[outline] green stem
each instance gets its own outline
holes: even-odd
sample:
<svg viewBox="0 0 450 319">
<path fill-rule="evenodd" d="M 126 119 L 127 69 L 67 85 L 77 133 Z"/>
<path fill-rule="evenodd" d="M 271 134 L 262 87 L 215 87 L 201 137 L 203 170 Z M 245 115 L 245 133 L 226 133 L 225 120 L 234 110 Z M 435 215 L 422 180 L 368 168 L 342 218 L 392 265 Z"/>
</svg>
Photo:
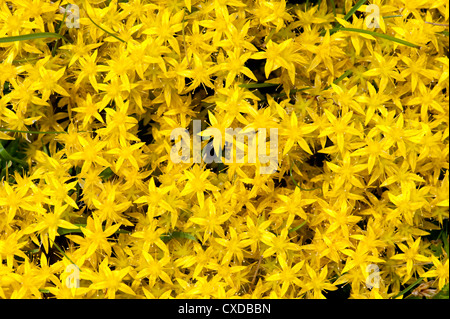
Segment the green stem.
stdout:
<svg viewBox="0 0 450 319">
<path fill-rule="evenodd" d="M 80 272 L 81 272 L 81 269 L 69 258 L 59 246 L 59 245 L 54 242 L 54 241 L 49 238 L 50 242 L 51 240 L 52 242 L 61 254 L 66 258 L 73 264 L 77 267 Z"/>
<path fill-rule="evenodd" d="M 264 43 L 267 45 L 268 43 L 271 39 L 274 34 L 276 29 L 272 29 L 268 36 L 267 37 Z"/>
<path fill-rule="evenodd" d="M 344 72 L 340 77 L 333 81 L 334 84 L 336 84 L 343 80 L 345 78 L 349 76 L 352 72 L 352 70 L 348 70 Z M 298 89 L 294 89 L 290 91 L 290 95 L 291 94 L 307 90 L 312 89 L 312 87 L 306 87 L 304 88 Z M 275 98 L 281 97 L 286 95 L 286 93 L 281 93 L 276 95 L 272 96 Z M 330 89 L 331 85 L 328 85 L 324 90 Z M 267 84 L 269 84 L 268 82 Z M 276 85 L 278 85 L 277 83 Z"/>
<path fill-rule="evenodd" d="M 307 221 L 305 220 L 304 222 L 297 226 L 289 230 L 288 233 L 294 232 L 295 231 L 299 229 L 305 225 Z"/>
<path fill-rule="evenodd" d="M 33 58 L 26 59 L 14 60 L 13 63 L 19 63 L 32 61 L 42 59 L 45 57 L 35 57 Z"/>
<path fill-rule="evenodd" d="M 246 83 L 248 84 L 243 83 L 238 85 L 239 87 L 251 89 L 256 88 L 256 89 L 261 88 L 268 87 L 277 86 L 280 84 L 270 83 Z"/>
<path fill-rule="evenodd" d="M 37 131 L 28 131 L 16 130 L 6 129 L 0 128 L 0 131 L 7 132 L 21 133 L 36 134 L 67 134 L 67 132 L 63 131 L 60 132 L 56 131 L 43 131 L 45 132 Z"/>
<path fill-rule="evenodd" d="M 334 17 L 336 17 L 336 7 L 335 2 L 334 0 L 330 0 L 331 4 Z"/>
<path fill-rule="evenodd" d="M 23 166 L 27 166 L 28 164 L 24 161 L 20 159 L 16 158 L 10 154 L 9 153 L 3 146 L 0 142 L 0 157 L 7 161 L 12 161 L 20 164 Z M 8 168 L 8 166 L 5 167 Z"/>
<path fill-rule="evenodd" d="M 401 15 L 392 15 L 390 16 L 384 16 L 383 19 L 393 18 L 398 17 L 404 17 Z"/>
<path fill-rule="evenodd" d="M 336 84 L 343 80 L 345 78 L 349 76 L 352 72 L 352 70 L 348 70 L 346 71 L 338 78 L 334 81 L 333 80 L 333 84 Z M 328 85 L 325 89 L 326 90 L 330 88 L 331 86 L 332 85 Z"/>
<path fill-rule="evenodd" d="M 417 285 L 422 282 L 424 278 L 419 278 L 417 281 L 410 285 L 405 289 L 393 298 L 394 299 L 395 299 L 403 295 L 412 289 Z"/>
<path fill-rule="evenodd" d="M 67 11 L 65 11 L 63 17 L 63 18 L 60 22 L 58 28 L 58 34 L 60 34 L 61 36 L 62 24 L 65 20 L 66 19 Z M 53 48 L 52 49 L 52 56 L 54 57 L 56 54 L 56 50 L 58 42 L 58 40 L 57 40 Z"/>
<path fill-rule="evenodd" d="M 344 17 L 345 18 L 343 19 L 347 21 L 361 6 L 368 0 L 359 0 L 350 10 Z"/>
<path fill-rule="evenodd" d="M 184 45 L 185 57 L 188 64 L 188 69 L 190 66 L 190 62 L 188 57 L 186 41 L 185 36 L 185 15 L 186 13 L 184 9 L 183 12 L 182 29 L 183 43 Z M 180 58 L 181 60 L 181 57 Z"/>
<path fill-rule="evenodd" d="M 419 46 L 417 45 L 409 42 L 395 37 L 384 34 L 362 29 L 353 28 L 337 27 L 339 28 L 334 28 L 327 30 L 331 33 L 332 32 L 339 32 L 339 31 L 343 32 L 345 31 L 350 32 L 354 32 L 368 34 L 377 37 L 392 41 L 404 45 L 415 48 Z"/>
<path fill-rule="evenodd" d="M 304 191 L 313 191 L 319 189 L 321 189 L 321 187 L 317 187 L 312 189 L 305 189 L 303 188 L 299 185 L 298 184 L 293 177 L 292 170 L 294 163 L 291 163 L 290 172 L 290 177 L 293 182 L 295 185 L 297 187 Z"/>
<path fill-rule="evenodd" d="M 126 41 L 125 41 L 112 33 L 106 30 L 93 21 L 88 14 L 86 14 L 90 21 L 97 27 L 106 33 L 118 40 L 124 43 L 126 43 Z"/>
<path fill-rule="evenodd" d="M 0 43 L 4 43 L 11 42 L 19 41 L 32 40 L 42 38 L 59 38 L 63 39 L 67 41 L 65 37 L 58 34 L 56 33 L 45 32 L 41 33 L 35 33 L 23 35 L 15 36 L 4 37 L 0 38 Z"/>
<path fill-rule="evenodd" d="M 68 134 L 68 132 L 62 131 L 28 131 L 16 130 L 0 128 L 0 131 L 7 132 L 19 133 L 38 134 Z M 76 133 L 93 133 L 93 131 L 79 131 Z"/>
</svg>

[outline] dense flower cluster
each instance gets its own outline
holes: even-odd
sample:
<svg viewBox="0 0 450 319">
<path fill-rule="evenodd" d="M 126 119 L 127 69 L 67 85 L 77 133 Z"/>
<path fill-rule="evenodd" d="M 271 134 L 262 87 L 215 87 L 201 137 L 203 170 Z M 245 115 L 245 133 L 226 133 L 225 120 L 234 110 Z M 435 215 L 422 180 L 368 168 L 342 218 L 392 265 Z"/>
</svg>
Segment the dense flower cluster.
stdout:
<svg viewBox="0 0 450 319">
<path fill-rule="evenodd" d="M 351 15 L 346 15 L 358 1 L 341 0 L 333 7 L 325 0 L 295 5 L 282 0 L 172 0 L 88 1 L 0 0 L 0 38 L 47 32 L 62 36 L 0 42 L 0 175 L 0 298 L 323 298 L 333 290 L 349 288 L 349 298 L 394 298 L 420 277 L 438 292 L 448 285 L 449 117 L 448 0 L 369 0 Z M 278 129 L 278 168 L 274 174 L 260 174 L 261 163 L 172 163 L 170 153 L 174 142 L 170 137 L 173 128 L 191 129 L 195 119 L 224 133 L 226 128 Z M 379 28 L 369 28 L 365 22 L 367 5 L 374 3 L 380 8 Z M 79 7 L 79 27 L 67 27 L 65 9 L 71 2 Z M 75 273 L 79 274 L 79 287 L 68 280 Z"/>
</svg>

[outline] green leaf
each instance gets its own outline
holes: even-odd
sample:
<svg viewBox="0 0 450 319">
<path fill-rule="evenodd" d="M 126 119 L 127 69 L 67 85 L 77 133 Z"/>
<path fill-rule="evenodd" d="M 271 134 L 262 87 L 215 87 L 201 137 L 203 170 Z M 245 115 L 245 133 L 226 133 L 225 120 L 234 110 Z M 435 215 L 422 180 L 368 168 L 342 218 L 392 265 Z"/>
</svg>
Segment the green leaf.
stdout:
<svg viewBox="0 0 450 319">
<path fill-rule="evenodd" d="M 29 63 L 31 61 L 42 59 L 44 58 L 40 56 L 37 57 L 25 58 L 24 59 L 14 60 L 13 63 L 25 63 L 23 62 Z"/>
<path fill-rule="evenodd" d="M 267 45 L 269 41 L 270 41 L 274 34 L 276 30 L 277 29 L 272 29 L 271 31 L 264 42 L 266 45 Z"/>
<path fill-rule="evenodd" d="M 161 237 L 162 240 L 166 242 L 169 241 L 174 238 L 180 238 L 189 239 L 195 241 L 197 241 L 197 239 L 192 235 L 191 234 L 180 231 L 175 231 L 165 234 L 164 233 Z"/>
<path fill-rule="evenodd" d="M 336 7 L 335 2 L 334 0 L 330 0 L 331 4 L 334 17 L 336 17 Z"/>
<path fill-rule="evenodd" d="M 11 92 L 11 86 L 9 82 L 7 81 L 5 81 L 3 88 L 3 94 L 7 94 L 7 93 Z"/>
<path fill-rule="evenodd" d="M 67 132 L 63 131 L 30 131 L 16 130 L 6 129 L 0 128 L 0 131 L 7 132 L 21 133 L 34 134 L 67 134 Z"/>
<path fill-rule="evenodd" d="M 102 171 L 99 175 L 103 180 L 108 180 L 112 175 L 113 177 L 114 173 L 111 169 L 111 168 L 108 167 Z"/>
<path fill-rule="evenodd" d="M 83 233 L 81 229 L 82 226 L 84 228 L 88 225 L 86 224 L 73 224 L 78 227 L 80 228 L 76 229 L 68 229 L 59 227 L 57 230 L 58 234 L 61 236 L 74 233 Z M 113 234 L 119 234 L 124 233 L 128 234 L 132 232 L 124 229 L 119 229 Z M 103 231 L 105 227 L 103 225 Z"/>
<path fill-rule="evenodd" d="M 393 15 L 389 16 L 384 16 L 381 18 L 386 19 L 398 17 L 404 17 L 401 15 Z"/>
<path fill-rule="evenodd" d="M 35 248 L 35 249 L 28 250 L 27 252 L 33 254 L 39 253 L 40 251 L 40 249 L 39 248 Z"/>
<path fill-rule="evenodd" d="M 42 38 L 58 38 L 63 39 L 67 41 L 67 39 L 63 36 L 56 33 L 45 32 L 41 33 L 35 33 L 17 36 L 13 36 L 5 37 L 0 38 L 0 43 L 4 43 L 11 42 L 19 41 L 32 40 Z"/>
<path fill-rule="evenodd" d="M 348 70 L 344 72 L 340 77 L 333 81 L 333 84 L 336 84 L 343 80 L 343 79 L 347 77 L 351 74 L 352 74 L 352 70 Z M 331 86 L 332 85 L 328 85 L 325 89 L 326 90 L 330 88 Z"/>
<path fill-rule="evenodd" d="M 81 271 L 81 269 L 70 259 L 60 247 L 59 245 L 54 242 L 54 241 L 49 238 L 49 239 L 63 256 L 66 258 L 79 269 L 80 273 Z"/>
<path fill-rule="evenodd" d="M 103 28 L 92 20 L 88 14 L 87 16 L 92 23 L 97 27 L 106 33 L 118 40 L 124 43 L 126 43 L 126 41 L 125 41 L 114 34 L 110 32 Z"/>
<path fill-rule="evenodd" d="M 424 278 L 421 278 L 417 279 L 414 283 L 410 285 L 405 289 L 394 297 L 393 299 L 395 299 L 403 295 L 415 287 L 422 282 Z"/>
<path fill-rule="evenodd" d="M 80 228 L 76 229 L 68 229 L 59 227 L 57 230 L 58 234 L 61 236 L 68 234 L 75 233 L 82 233 L 81 229 Z M 83 226 L 87 226 L 86 225 L 80 224 L 76 224 L 74 225 L 79 227 Z"/>
<path fill-rule="evenodd" d="M 304 222 L 297 226 L 289 230 L 288 233 L 294 232 L 295 231 L 299 229 L 305 225 L 307 221 L 305 220 Z"/>
<path fill-rule="evenodd" d="M 51 292 L 47 289 L 40 288 L 39 291 L 43 293 L 49 293 Z"/>
<path fill-rule="evenodd" d="M 62 26 L 65 20 L 66 20 L 67 12 L 65 9 L 64 14 L 62 20 L 60 21 L 56 30 L 54 31 L 57 31 L 58 34 L 60 34 L 62 29 Z"/>
<path fill-rule="evenodd" d="M 13 156 L 5 149 L 1 143 L 0 144 L 0 158 L 2 158 L 7 161 L 12 161 L 22 165 L 22 166 L 27 167 L 28 165 L 26 162 Z"/>
<path fill-rule="evenodd" d="M 368 34 L 377 37 L 381 38 L 398 43 L 404 45 L 415 48 L 419 46 L 417 45 L 409 42 L 395 37 L 380 33 L 379 33 L 372 31 L 354 28 L 347 28 L 341 27 L 339 28 L 334 28 L 329 30 L 331 34 L 331 32 L 346 32 L 344 31 L 350 32 L 354 32 Z"/>
<path fill-rule="evenodd" d="M 442 232 L 441 236 L 443 244 L 444 244 L 444 249 L 448 257 L 449 253 L 449 246 L 448 237 L 448 233 L 445 231 L 446 232 Z"/>
<path fill-rule="evenodd" d="M 268 83 L 250 83 L 246 84 L 239 84 L 239 87 L 252 89 L 253 88 L 261 88 L 268 87 L 277 86 L 280 84 Z"/>
<path fill-rule="evenodd" d="M 368 0 L 359 0 L 350 10 L 344 17 L 345 18 L 343 19 L 347 21 L 361 6 Z"/>
<path fill-rule="evenodd" d="M 58 26 L 58 34 L 61 34 L 63 20 L 64 22 L 66 19 L 67 11 L 65 11 L 63 17 L 63 18 L 60 22 Z M 52 49 L 52 56 L 54 57 L 56 54 L 57 44 L 56 42 Z"/>
<path fill-rule="evenodd" d="M 297 187 L 304 191 L 313 191 L 319 189 L 321 189 L 321 187 L 318 187 L 310 189 L 305 189 L 303 188 L 299 185 L 298 184 L 293 177 L 292 170 L 294 163 L 292 162 L 290 169 L 290 177 L 292 181 L 295 185 Z"/>
<path fill-rule="evenodd" d="M 333 81 L 334 84 L 336 84 L 343 80 L 345 78 L 349 76 L 352 72 L 352 70 L 348 70 L 344 72 L 340 77 Z M 294 89 L 290 91 L 290 94 L 312 89 L 312 87 L 306 87 L 304 88 L 298 89 Z M 275 98 L 281 97 L 286 95 L 286 93 L 281 93 L 276 95 L 272 96 Z M 331 86 L 332 85 L 327 85 L 329 86 L 325 87 L 325 90 L 329 89 Z"/>
<path fill-rule="evenodd" d="M 435 295 L 432 299 L 449 299 L 449 284 L 447 283 L 442 289 L 440 292 Z"/>
</svg>

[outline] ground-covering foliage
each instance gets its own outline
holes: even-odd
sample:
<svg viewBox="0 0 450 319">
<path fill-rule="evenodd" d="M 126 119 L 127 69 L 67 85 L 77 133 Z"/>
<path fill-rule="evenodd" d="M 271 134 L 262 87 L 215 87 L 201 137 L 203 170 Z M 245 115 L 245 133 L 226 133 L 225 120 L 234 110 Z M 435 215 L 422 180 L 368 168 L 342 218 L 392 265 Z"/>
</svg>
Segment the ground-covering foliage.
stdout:
<svg viewBox="0 0 450 319">
<path fill-rule="evenodd" d="M 448 0 L 307 1 L 233 0 L 80 1 L 0 0 L 0 16 L 0 292 L 2 298 L 448 298 L 449 117 Z M 202 128 L 213 127 L 224 133 L 226 128 L 278 129 L 278 164 L 275 174 L 260 174 L 261 163 L 173 163 L 170 158 L 172 129 L 181 127 L 192 131 L 192 120 L 202 120 Z M 79 6 L 79 27 L 66 24 L 69 3 Z M 379 6 L 378 25 L 368 27 L 366 10 L 370 4 Z"/>
</svg>

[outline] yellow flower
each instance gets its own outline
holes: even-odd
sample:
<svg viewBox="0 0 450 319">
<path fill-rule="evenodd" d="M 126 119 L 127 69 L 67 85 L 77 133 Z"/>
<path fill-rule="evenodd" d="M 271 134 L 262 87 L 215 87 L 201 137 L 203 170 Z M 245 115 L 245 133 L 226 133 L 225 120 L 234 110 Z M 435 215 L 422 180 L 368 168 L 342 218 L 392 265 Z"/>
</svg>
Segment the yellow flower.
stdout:
<svg viewBox="0 0 450 319">
<path fill-rule="evenodd" d="M 289 77 L 292 83 L 295 84 L 295 67 L 294 63 L 304 64 L 306 61 L 299 53 L 295 53 L 296 50 L 293 43 L 293 39 L 288 39 L 279 44 L 276 43 L 271 40 L 267 43 L 267 48 L 265 52 L 257 52 L 250 57 L 253 59 L 266 59 L 266 63 L 264 69 L 266 78 L 269 78 L 269 74 L 273 71 L 278 69 L 278 68 L 282 67 L 288 70 Z"/>
<path fill-rule="evenodd" d="M 288 196 L 279 194 L 278 198 L 284 203 L 278 207 L 271 212 L 271 214 L 283 214 L 288 213 L 288 218 L 286 222 L 286 227 L 289 227 L 292 223 L 293 220 L 296 215 L 300 217 L 305 220 L 307 219 L 307 215 L 303 209 L 305 206 L 316 202 L 316 199 L 310 198 L 305 198 L 301 192 L 300 188 L 296 187 L 293 193 Z"/>
<path fill-rule="evenodd" d="M 261 221 L 256 224 L 250 216 L 247 216 L 246 221 L 248 231 L 244 233 L 248 238 L 252 252 L 256 252 L 261 242 L 265 241 L 269 241 L 273 234 L 266 229 L 273 223 L 269 220 Z"/>
<path fill-rule="evenodd" d="M 326 264 L 319 273 L 317 272 L 306 263 L 306 270 L 309 278 L 304 280 L 300 294 L 307 292 L 312 290 L 313 293 L 312 298 L 317 299 L 326 299 L 322 293 L 323 290 L 335 290 L 338 288 L 332 284 L 327 282 L 328 267 Z"/>
<path fill-rule="evenodd" d="M 445 262 L 446 263 L 443 263 L 437 258 L 433 255 L 431 255 L 431 261 L 432 261 L 435 268 L 435 269 L 430 270 L 420 276 L 425 277 L 436 277 L 436 280 L 438 280 L 438 287 L 440 291 L 443 288 L 445 284 L 449 282 L 449 259 L 447 258 Z"/>
<path fill-rule="evenodd" d="M 235 79 L 235 77 L 241 73 L 245 75 L 253 80 L 257 82 L 258 81 L 252 71 L 245 66 L 245 62 L 249 59 L 252 54 L 251 52 L 241 54 L 240 50 L 228 51 L 228 57 L 223 64 L 222 69 L 228 73 L 226 77 L 226 83 L 225 88 L 229 87 Z"/>
<path fill-rule="evenodd" d="M 17 211 L 21 209 L 24 209 L 32 211 L 38 211 L 42 212 L 42 209 L 36 208 L 31 204 L 32 200 L 31 196 L 28 193 L 28 187 L 17 187 L 13 188 L 5 181 L 1 190 L 0 205 L 4 207 L 2 210 L 6 211 L 6 222 L 10 223 L 16 215 Z"/>
<path fill-rule="evenodd" d="M 49 98 L 51 93 L 55 92 L 60 94 L 64 96 L 69 96 L 69 93 L 57 82 L 64 76 L 66 69 L 65 67 L 57 71 L 49 70 L 41 66 L 39 69 L 40 78 L 30 87 L 35 90 L 39 90 L 42 94 L 42 100 L 47 101 Z"/>
<path fill-rule="evenodd" d="M 106 142 L 101 142 L 98 137 L 94 138 L 95 139 L 87 138 L 87 139 L 79 135 L 78 138 L 80 143 L 83 147 L 82 151 L 74 153 L 69 156 L 69 159 L 74 160 L 83 161 L 82 170 L 82 174 L 88 171 L 92 164 L 97 163 L 105 167 L 109 167 L 110 165 L 102 156 L 102 151 L 105 146 Z"/>
<path fill-rule="evenodd" d="M 422 121 L 427 121 L 429 114 L 429 110 L 432 109 L 442 113 L 446 113 L 442 105 L 444 101 L 441 101 L 440 93 L 441 89 L 439 86 L 435 86 L 432 90 L 428 89 L 422 82 L 418 84 L 420 95 L 415 97 L 408 101 L 407 105 L 421 105 L 421 117 Z"/>
<path fill-rule="evenodd" d="M 122 269 L 112 271 L 108 266 L 109 262 L 107 257 L 100 263 L 98 273 L 95 273 L 86 269 L 80 273 L 80 277 L 84 279 L 92 281 L 92 283 L 89 287 L 90 290 L 106 290 L 106 297 L 110 299 L 115 299 L 117 290 L 131 295 L 136 296 L 136 294 L 131 287 L 122 282 L 124 277 L 127 276 L 131 269 L 131 267 L 127 267 Z"/>
<path fill-rule="evenodd" d="M 280 31 L 284 24 L 285 19 L 288 23 L 293 20 L 292 16 L 286 11 L 286 0 L 282 0 L 275 2 L 264 1 L 262 4 L 268 8 L 270 13 L 265 17 L 261 21 L 262 24 L 267 24 L 269 21 L 276 25 L 276 32 Z"/>
<path fill-rule="evenodd" d="M 191 91 L 201 85 L 206 86 L 210 88 L 215 88 L 211 80 L 212 75 L 219 70 L 219 66 L 214 64 L 214 63 L 209 61 L 208 55 L 202 55 L 194 54 L 193 58 L 194 68 L 191 70 L 186 71 L 185 76 L 194 79 L 187 89 L 187 91 Z"/>
<path fill-rule="evenodd" d="M 425 180 L 417 174 L 411 173 L 408 163 L 404 160 L 399 168 L 396 169 L 391 176 L 386 179 L 381 185 L 382 187 L 391 185 L 396 182 L 400 184 L 401 189 L 406 191 L 408 189 L 412 187 L 416 188 L 416 182 L 425 182 Z"/>
<path fill-rule="evenodd" d="M 161 279 L 168 284 L 173 284 L 171 280 L 169 275 L 165 272 L 163 268 L 170 262 L 170 258 L 166 255 L 160 260 L 155 260 L 152 255 L 145 251 L 142 251 L 142 257 L 144 258 L 144 262 L 140 268 L 143 269 L 137 274 L 136 278 L 143 278 L 145 277 L 149 279 L 150 286 L 154 285 L 156 280 L 160 278 Z"/>
<path fill-rule="evenodd" d="M 311 61 L 307 72 L 311 72 L 313 70 L 322 62 L 330 71 L 333 76 L 335 73 L 333 63 L 333 59 L 338 59 L 345 55 L 345 52 L 339 47 L 341 42 L 342 44 L 342 39 L 338 37 L 340 33 L 337 33 L 331 36 L 328 30 L 319 45 L 311 44 L 306 44 L 306 49 L 311 52 L 315 54 L 315 58 Z"/>
<path fill-rule="evenodd" d="M 351 157 L 355 156 L 366 157 L 368 158 L 367 163 L 367 167 L 369 175 L 375 166 L 375 164 L 380 164 L 381 157 L 382 158 L 392 161 L 394 160 L 394 156 L 389 153 L 389 147 L 386 147 L 386 142 L 384 139 L 380 140 L 379 139 L 375 140 L 368 136 L 363 140 L 366 142 L 367 146 L 359 149 L 355 151 L 350 154 Z"/>
<path fill-rule="evenodd" d="M 414 241 L 412 240 L 407 240 L 408 246 L 402 243 L 398 243 L 397 245 L 403 253 L 392 256 L 391 259 L 398 260 L 406 262 L 406 266 L 407 276 L 404 280 L 405 281 L 411 277 L 414 264 L 414 262 L 430 262 L 431 258 L 420 254 L 418 252 L 421 240 L 421 237 Z"/>
<path fill-rule="evenodd" d="M 194 216 L 189 218 L 190 222 L 203 226 L 204 232 L 203 241 L 206 241 L 215 231 L 221 238 L 225 237 L 223 229 L 222 224 L 229 219 L 232 214 L 232 212 L 227 213 L 223 214 L 217 210 L 210 196 L 205 201 L 204 210 L 206 210 L 206 214 L 202 217 L 198 217 Z"/>
<path fill-rule="evenodd" d="M 266 277 L 266 281 L 273 281 L 282 282 L 282 286 L 280 294 L 284 296 L 288 289 L 291 284 L 294 284 L 302 288 L 303 283 L 298 277 L 300 276 L 300 272 L 304 265 L 305 261 L 303 260 L 297 263 L 293 266 L 288 266 L 286 260 L 280 257 L 279 262 L 281 267 L 281 271 L 270 275 L 270 276 Z"/>
<path fill-rule="evenodd" d="M 95 50 L 92 56 L 86 55 L 86 57 L 80 57 L 79 62 L 81 67 L 81 71 L 78 76 L 75 82 L 75 88 L 78 88 L 86 76 L 88 78 L 90 83 L 97 93 L 98 91 L 98 85 L 96 77 L 98 72 L 105 72 L 109 70 L 108 66 L 96 64 L 98 63 L 96 61 L 98 53 L 98 50 Z M 107 81 L 105 77 L 104 81 Z"/>
<path fill-rule="evenodd" d="M 356 129 L 353 124 L 348 123 L 352 120 L 353 112 L 351 111 L 338 118 L 332 113 L 326 109 L 324 111 L 331 125 L 323 129 L 320 133 L 318 137 L 320 138 L 326 136 L 335 138 L 336 143 L 340 152 L 344 154 L 346 147 L 346 137 L 353 135 L 361 136 L 361 132 Z"/>
<path fill-rule="evenodd" d="M 102 220 L 95 215 L 92 217 L 88 217 L 86 227 L 82 227 L 80 228 L 84 236 L 83 237 L 76 235 L 68 235 L 67 237 L 76 243 L 80 244 L 80 249 L 86 259 L 87 258 L 93 255 L 98 250 L 104 251 L 109 256 L 111 253 L 111 244 L 107 238 L 113 235 L 119 228 L 122 224 L 116 224 L 106 228 L 107 229 L 103 229 L 102 224 Z"/>
<path fill-rule="evenodd" d="M 287 154 L 291 149 L 296 142 L 304 150 L 308 153 L 312 155 L 312 152 L 308 144 L 304 139 L 304 135 L 311 133 L 317 129 L 319 125 L 311 124 L 306 124 L 302 123 L 299 125 L 297 116 L 294 111 L 291 115 L 290 120 L 286 125 L 286 128 L 279 134 L 288 136 L 288 139 L 286 143 L 283 151 L 283 155 Z"/>
<path fill-rule="evenodd" d="M 152 35 L 156 35 L 156 42 L 163 45 L 168 42 L 174 51 L 178 54 L 180 54 L 180 50 L 178 40 L 173 36 L 178 32 L 182 30 L 183 24 L 181 23 L 185 14 L 184 11 L 180 11 L 171 16 L 171 12 L 167 9 L 163 9 L 156 17 L 155 21 L 151 21 L 151 26 L 142 32 L 145 34 Z"/>
<path fill-rule="evenodd" d="M 360 179 L 358 179 L 356 173 L 360 172 L 366 169 L 368 165 L 366 164 L 358 164 L 356 165 L 352 164 L 349 151 L 344 154 L 341 166 L 335 164 L 330 162 L 326 163 L 332 172 L 337 173 L 334 180 L 336 189 L 340 189 L 344 184 L 344 183 L 348 182 L 352 185 L 358 188 L 365 188 Z"/>
<path fill-rule="evenodd" d="M 279 235 L 274 235 L 267 239 L 266 238 L 262 238 L 263 243 L 269 246 L 264 252 L 262 256 L 266 258 L 275 254 L 276 254 L 277 260 L 285 259 L 288 251 L 298 251 L 301 249 L 299 245 L 295 243 L 291 242 L 291 240 L 288 236 L 288 230 L 284 227 Z"/>
<path fill-rule="evenodd" d="M 353 46 L 355 50 L 356 56 L 360 56 L 364 43 L 369 42 L 366 40 L 361 43 L 361 38 L 371 40 L 375 40 L 375 38 L 371 35 L 363 33 L 349 32 L 343 32 L 341 36 L 345 37 L 349 37 Z M 342 18 L 336 17 L 336 19 L 343 27 L 347 28 L 351 28 L 366 29 L 366 22 L 368 18 L 363 19 L 363 18 L 359 19 L 356 15 L 352 15 L 352 24 Z M 381 29 L 386 33 L 386 27 L 383 19 L 376 19 Z M 361 6 L 362 11 L 364 6 Z"/>
<path fill-rule="evenodd" d="M 131 202 L 126 200 L 120 190 L 117 190 L 117 185 L 112 185 L 109 183 L 104 183 L 104 189 L 98 197 L 92 199 L 92 203 L 95 208 L 94 214 L 98 216 L 102 220 L 107 221 L 107 226 L 112 222 L 120 223 L 129 226 L 133 226 L 134 224 L 127 220 L 122 214 L 124 212 L 131 206 Z"/>
<path fill-rule="evenodd" d="M 348 205 L 346 201 L 337 201 L 333 208 L 323 207 L 323 211 L 328 215 L 328 219 L 330 224 L 327 228 L 326 233 L 332 233 L 336 230 L 340 228 L 342 232 L 344 240 L 349 237 L 349 227 L 357 223 L 361 218 L 361 217 L 349 214 L 349 209 Z"/>
<path fill-rule="evenodd" d="M 216 272 L 212 280 L 218 282 L 222 280 L 229 286 L 235 289 L 238 289 L 242 283 L 238 282 L 239 274 L 243 274 L 244 270 L 248 268 L 247 266 L 238 266 L 231 264 L 227 263 L 223 264 L 219 264 L 211 260 L 206 267 Z M 249 282 L 246 278 L 243 283 Z"/>
<path fill-rule="evenodd" d="M 401 59 L 406 65 L 407 67 L 401 72 L 401 76 L 405 78 L 410 77 L 411 83 L 411 91 L 415 92 L 418 84 L 420 83 L 424 84 L 424 77 L 431 81 L 437 77 L 437 73 L 433 70 L 427 68 L 427 59 L 425 55 L 417 56 L 414 60 L 407 56 L 402 56 Z"/>
<path fill-rule="evenodd" d="M 195 269 L 194 267 L 193 270 L 192 278 L 197 279 L 202 272 L 202 271 L 206 266 L 209 263 L 214 259 L 217 252 L 215 248 L 211 246 L 204 250 L 200 244 L 194 243 L 194 248 L 191 255 L 179 258 L 175 262 L 175 266 L 178 267 L 189 268 L 195 265 Z"/>
<path fill-rule="evenodd" d="M 195 193 L 197 195 L 197 199 L 200 207 L 204 207 L 204 203 L 205 201 L 204 196 L 204 192 L 208 190 L 214 191 L 218 189 L 207 179 L 210 174 L 210 170 L 202 170 L 199 165 L 194 165 L 191 171 L 185 170 L 184 175 L 187 182 L 180 195 L 183 196 Z"/>
<path fill-rule="evenodd" d="M 226 248 L 226 253 L 221 262 L 222 265 L 229 264 L 233 257 L 235 256 L 238 262 L 242 263 L 244 257 L 243 252 L 243 248 L 247 247 L 251 243 L 251 239 L 246 239 L 246 234 L 240 234 L 239 236 L 234 228 L 229 228 L 230 239 L 219 238 L 215 239 L 216 242 Z"/>
<path fill-rule="evenodd" d="M 68 50 L 71 54 L 71 59 L 68 65 L 69 67 L 73 65 L 75 62 L 81 58 L 85 58 L 89 59 L 89 57 L 88 53 L 92 50 L 97 48 L 102 45 L 100 44 L 102 43 L 97 43 L 85 44 L 84 41 L 85 39 L 83 35 L 83 32 L 77 32 L 77 37 L 76 44 L 70 44 L 62 46 L 59 47 L 60 50 Z"/>
<path fill-rule="evenodd" d="M 91 94 L 87 93 L 86 98 L 87 99 L 77 98 L 78 106 L 72 109 L 73 111 L 77 112 L 76 117 L 82 119 L 82 126 L 84 130 L 88 125 L 88 124 L 92 123 L 93 117 L 102 123 L 105 123 L 102 117 L 99 112 L 103 110 L 105 106 L 101 101 L 94 102 Z"/>
<path fill-rule="evenodd" d="M 138 170 L 139 170 L 139 165 L 134 154 L 132 153 L 134 153 L 141 149 L 141 147 L 146 144 L 144 143 L 136 143 L 132 145 L 124 145 L 122 141 L 121 139 L 120 144 L 120 148 L 116 148 L 108 151 L 105 153 L 110 154 L 112 154 L 118 156 L 119 158 L 116 163 L 115 167 L 116 171 L 119 171 L 125 160 L 128 160 L 131 165 Z"/>
<path fill-rule="evenodd" d="M 21 249 L 26 245 L 28 241 L 22 240 L 24 233 L 21 231 L 18 232 L 14 232 L 7 236 L 3 235 L 0 239 L 0 260 L 5 260 L 8 267 L 12 268 L 17 261 L 14 261 L 14 256 L 20 257 L 26 260 L 28 260 L 27 256 Z"/>
<path fill-rule="evenodd" d="M 11 295 L 11 298 L 16 299 L 31 298 L 32 295 L 35 298 L 40 298 L 43 296 L 39 290 L 40 287 L 42 287 L 46 280 L 42 273 L 40 273 L 38 267 L 32 263 L 26 258 L 24 263 L 18 267 L 17 272 L 19 278 L 16 279 L 18 285 Z"/>
<path fill-rule="evenodd" d="M 168 248 L 164 242 L 160 238 L 165 231 L 161 228 L 158 227 L 156 222 L 153 218 L 149 224 L 144 226 L 142 230 L 134 232 L 131 236 L 135 238 L 141 239 L 143 243 L 143 251 L 148 252 L 151 246 L 155 245 L 163 251 L 167 253 L 169 252 Z"/>
<path fill-rule="evenodd" d="M 363 76 L 372 77 L 381 77 L 379 84 L 379 92 L 384 92 L 390 80 L 393 85 L 393 80 L 400 81 L 404 81 L 404 78 L 400 74 L 396 68 L 397 62 L 398 64 L 398 59 L 393 57 L 394 58 L 387 59 L 378 52 L 374 52 L 373 57 L 373 62 L 374 66 L 367 71 L 363 73 Z"/>
<path fill-rule="evenodd" d="M 36 232 L 40 233 L 41 241 L 46 252 L 48 252 L 49 244 L 48 239 L 50 239 L 50 247 L 52 247 L 59 227 L 67 229 L 78 229 L 78 227 L 67 221 L 61 218 L 63 213 L 67 210 L 68 205 L 61 206 L 58 204 L 54 208 L 53 213 L 49 212 L 42 214 L 38 215 L 37 222 L 30 225 L 24 230 L 24 234 L 30 234 Z"/>
</svg>

